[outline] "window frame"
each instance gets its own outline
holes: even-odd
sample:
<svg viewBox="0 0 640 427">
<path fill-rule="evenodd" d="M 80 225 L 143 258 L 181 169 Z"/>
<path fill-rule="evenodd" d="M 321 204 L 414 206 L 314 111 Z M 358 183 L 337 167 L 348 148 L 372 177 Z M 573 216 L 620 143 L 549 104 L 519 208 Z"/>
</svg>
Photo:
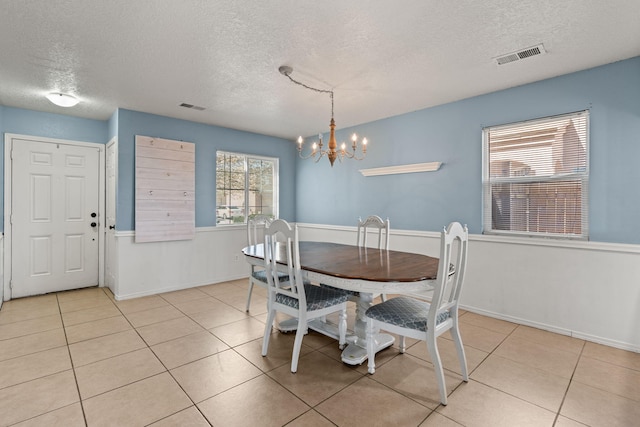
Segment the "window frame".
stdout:
<svg viewBox="0 0 640 427">
<path fill-rule="evenodd" d="M 248 213 L 250 195 L 249 168 L 249 160 L 255 160 L 268 161 L 273 162 L 273 200 L 274 204 L 273 209 L 273 215 L 275 218 L 279 217 L 279 158 L 253 154 L 229 151 L 225 150 L 216 150 L 215 183 L 215 196 L 216 226 L 246 226 L 249 218 L 249 211 Z M 233 222 L 227 224 L 219 222 L 217 214 L 218 206 L 217 202 L 218 200 L 217 195 L 218 189 L 217 185 L 218 175 L 218 170 L 217 166 L 218 158 L 220 154 L 241 157 L 243 158 L 244 172 L 244 202 L 243 211 L 245 212 L 243 223 Z"/>
<path fill-rule="evenodd" d="M 580 240 L 585 241 L 589 240 L 589 217 L 588 213 L 589 195 L 590 161 L 590 111 L 587 109 L 578 111 L 517 122 L 483 127 L 482 132 L 482 193 L 483 209 L 482 214 L 483 234 L 489 235 L 536 238 L 548 238 L 560 240 Z M 520 176 L 491 178 L 489 136 L 491 131 L 548 123 L 565 119 L 571 119 L 584 116 L 585 124 L 585 167 L 583 171 L 547 176 Z M 493 229 L 492 198 L 492 184 L 498 183 L 511 184 L 524 184 L 538 182 L 547 183 L 564 181 L 581 182 L 580 234 Z"/>
</svg>

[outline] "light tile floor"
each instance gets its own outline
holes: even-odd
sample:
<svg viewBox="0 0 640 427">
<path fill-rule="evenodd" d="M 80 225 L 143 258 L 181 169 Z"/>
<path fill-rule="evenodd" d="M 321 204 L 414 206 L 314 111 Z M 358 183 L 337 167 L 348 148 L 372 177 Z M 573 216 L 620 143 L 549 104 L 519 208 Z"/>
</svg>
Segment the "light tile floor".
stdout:
<svg viewBox="0 0 640 427">
<path fill-rule="evenodd" d="M 265 290 L 255 289 L 250 314 L 244 311 L 247 280 L 240 280 L 117 302 L 107 288 L 93 288 L 7 301 L 0 312 L 0 425 L 37 426 L 366 426 L 631 426 L 640 424 L 640 355 L 467 312 L 460 317 L 471 380 L 463 384 L 453 343 L 445 337 L 438 339 L 446 371 L 449 405 L 439 405 L 434 373 L 424 342 L 411 341 L 405 355 L 393 347 L 378 353 L 376 374 L 368 376 L 365 365 L 353 367 L 341 363 L 337 342 L 313 332 L 304 337 L 298 373 L 290 374 L 289 366 L 294 334 L 273 333 L 268 357 L 260 356 L 266 314 Z M 349 318 L 352 323 L 356 309 L 351 304 Z"/>
</svg>

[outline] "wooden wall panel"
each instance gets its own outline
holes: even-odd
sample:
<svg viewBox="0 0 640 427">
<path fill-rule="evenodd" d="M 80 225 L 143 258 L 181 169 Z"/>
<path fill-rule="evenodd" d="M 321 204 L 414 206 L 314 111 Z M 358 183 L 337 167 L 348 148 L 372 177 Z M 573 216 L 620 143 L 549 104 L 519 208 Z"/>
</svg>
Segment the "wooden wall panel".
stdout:
<svg viewBox="0 0 640 427">
<path fill-rule="evenodd" d="M 195 144 L 186 142 L 136 135 L 135 235 L 135 242 L 148 242 L 193 239 L 195 235 Z"/>
</svg>

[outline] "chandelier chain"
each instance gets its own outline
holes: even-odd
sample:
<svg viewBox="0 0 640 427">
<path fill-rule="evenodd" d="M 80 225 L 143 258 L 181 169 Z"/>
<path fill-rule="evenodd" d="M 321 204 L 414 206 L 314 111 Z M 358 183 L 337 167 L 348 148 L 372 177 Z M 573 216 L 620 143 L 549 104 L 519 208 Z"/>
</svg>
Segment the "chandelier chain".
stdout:
<svg viewBox="0 0 640 427">
<path fill-rule="evenodd" d="M 331 116 L 333 119 L 334 115 L 334 93 L 332 90 L 328 90 L 316 88 L 307 85 L 292 78 L 289 73 L 282 73 L 287 77 L 294 83 L 310 90 L 311 90 L 322 93 L 328 93 L 330 94 L 331 104 Z"/>
<path fill-rule="evenodd" d="M 334 90 L 315 88 L 292 78 L 290 75 L 293 71 L 292 67 L 286 65 L 282 65 L 277 69 L 280 73 L 289 78 L 290 82 L 316 92 L 329 94 L 331 101 L 331 116 L 329 138 L 326 150 L 323 146 L 322 137 L 322 133 L 318 134 L 319 141 L 312 144 L 310 154 L 303 154 L 303 145 L 304 141 L 301 135 L 297 138 L 299 156 L 304 159 L 313 158 L 316 164 L 325 154 L 329 160 L 332 168 L 336 159 L 342 160 L 346 158 L 361 160 L 366 156 L 367 146 L 367 138 L 363 138 L 361 143 L 362 155 L 359 157 L 356 151 L 358 147 L 358 139 L 355 132 L 351 138 L 351 147 L 350 151 L 344 141 L 339 148 L 335 136 L 334 105 Z"/>
</svg>

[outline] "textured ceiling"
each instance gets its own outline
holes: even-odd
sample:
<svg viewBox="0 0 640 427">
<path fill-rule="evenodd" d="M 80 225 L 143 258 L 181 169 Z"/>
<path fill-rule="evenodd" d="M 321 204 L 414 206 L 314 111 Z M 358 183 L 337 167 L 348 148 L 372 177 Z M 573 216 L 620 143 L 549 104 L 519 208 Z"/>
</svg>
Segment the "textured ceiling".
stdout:
<svg viewBox="0 0 640 427">
<path fill-rule="evenodd" d="M 229 1 L 203 0 L 0 0 L 0 101 L 1 105 L 106 120 L 118 107 L 287 138 L 329 131 L 330 105 L 329 95 L 305 90 L 277 72 L 280 65 L 293 66 L 292 77 L 306 84 L 335 92 L 335 117 L 338 129 L 621 60 L 640 55 L 640 0 L 456 0 L 347 1 L 259 0 Z M 542 43 L 548 53 L 498 67 L 492 58 Z M 55 106 L 43 97 L 50 91 L 68 92 L 80 98 L 81 103 L 67 110 Z M 204 107 L 204 112 L 177 106 L 182 102 Z"/>
</svg>

